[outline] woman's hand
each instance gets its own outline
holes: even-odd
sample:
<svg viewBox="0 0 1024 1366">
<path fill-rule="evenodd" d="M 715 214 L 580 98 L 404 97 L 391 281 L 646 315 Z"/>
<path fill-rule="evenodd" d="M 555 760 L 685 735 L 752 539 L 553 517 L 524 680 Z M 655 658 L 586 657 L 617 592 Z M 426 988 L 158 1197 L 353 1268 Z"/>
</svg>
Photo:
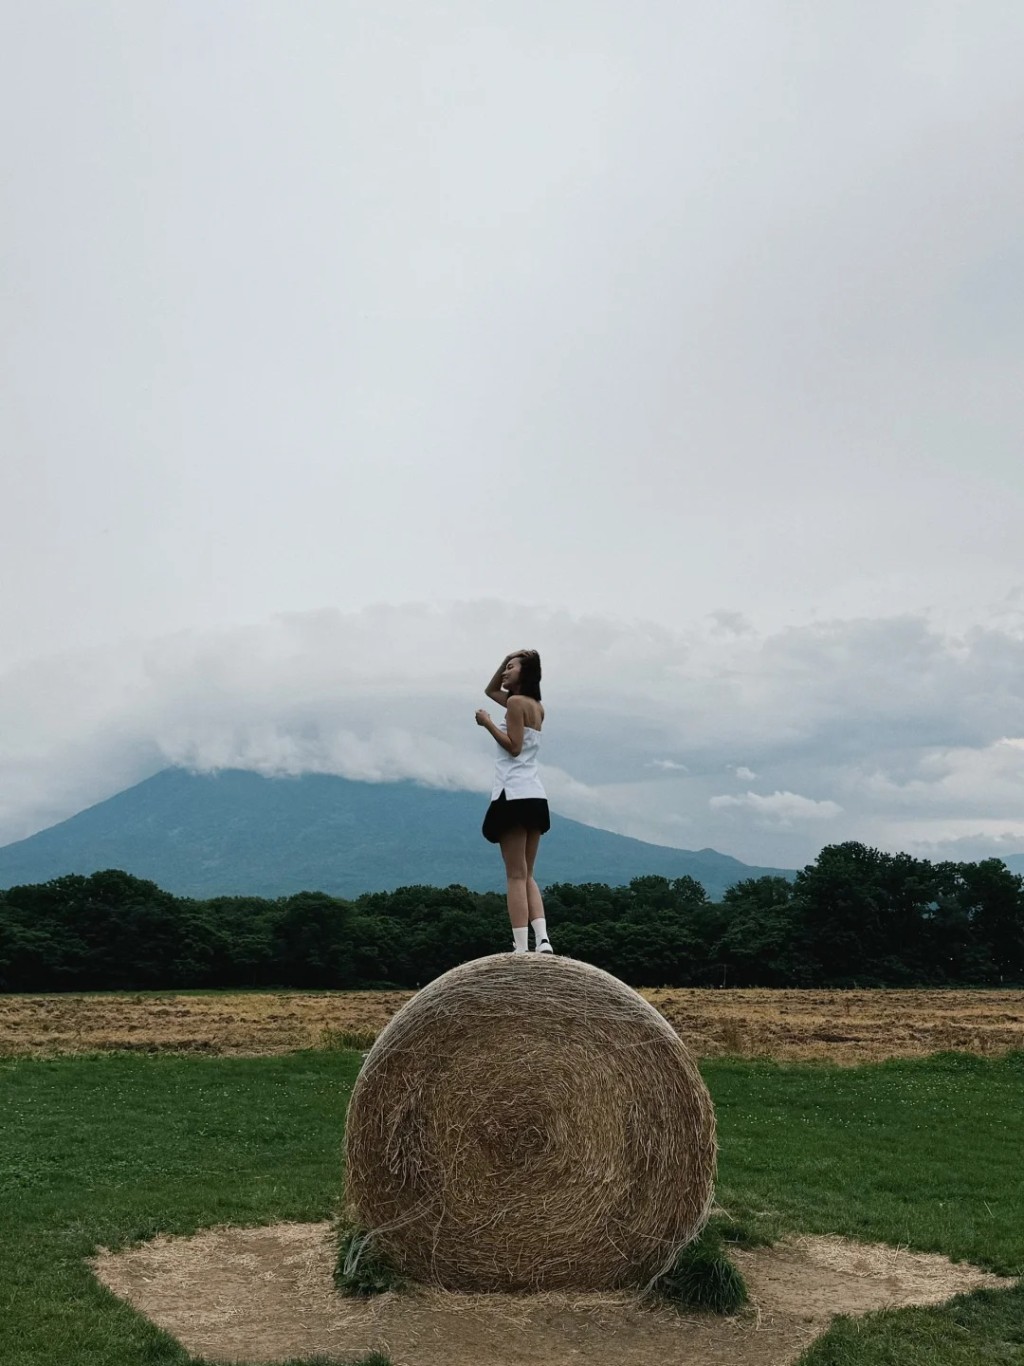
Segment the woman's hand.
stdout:
<svg viewBox="0 0 1024 1366">
<path fill-rule="evenodd" d="M 475 714 L 476 725 L 487 728 L 491 723 L 491 719 L 488 712 L 483 709 L 478 709 Z"/>
</svg>

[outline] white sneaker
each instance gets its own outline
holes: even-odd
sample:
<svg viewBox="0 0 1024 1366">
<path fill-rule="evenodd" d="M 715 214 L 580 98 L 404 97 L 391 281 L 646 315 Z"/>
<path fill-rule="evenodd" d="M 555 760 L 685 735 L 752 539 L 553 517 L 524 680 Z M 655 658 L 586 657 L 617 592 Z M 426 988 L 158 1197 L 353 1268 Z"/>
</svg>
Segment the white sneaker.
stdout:
<svg viewBox="0 0 1024 1366">
<path fill-rule="evenodd" d="M 535 953 L 542 953 L 553 954 L 554 951 L 548 939 L 545 936 L 535 947 Z"/>
</svg>

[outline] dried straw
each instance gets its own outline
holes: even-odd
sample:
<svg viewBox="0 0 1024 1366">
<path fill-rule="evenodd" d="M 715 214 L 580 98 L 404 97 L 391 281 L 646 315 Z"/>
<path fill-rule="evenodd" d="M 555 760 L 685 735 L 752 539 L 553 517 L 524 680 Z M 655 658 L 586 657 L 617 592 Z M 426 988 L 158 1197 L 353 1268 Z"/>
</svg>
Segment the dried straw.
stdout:
<svg viewBox="0 0 1024 1366">
<path fill-rule="evenodd" d="M 404 1275 L 449 1289 L 465 1291 L 599 1289 L 642 1286 L 660 1274 L 701 1230 L 712 1202 L 716 1155 L 714 1109 L 695 1063 L 674 1030 L 652 1006 L 610 974 L 566 957 L 502 954 L 463 964 L 425 987 L 394 1016 L 369 1053 L 351 1098 L 346 1131 L 347 1187 L 351 1216 Z"/>
</svg>

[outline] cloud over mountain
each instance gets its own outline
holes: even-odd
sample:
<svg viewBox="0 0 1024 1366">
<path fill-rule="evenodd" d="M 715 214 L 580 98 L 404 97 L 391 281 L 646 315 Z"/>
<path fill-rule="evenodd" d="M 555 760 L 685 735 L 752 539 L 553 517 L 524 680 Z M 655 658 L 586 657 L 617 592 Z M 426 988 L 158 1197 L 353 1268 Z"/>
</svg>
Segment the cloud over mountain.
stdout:
<svg viewBox="0 0 1024 1366">
<path fill-rule="evenodd" d="M 408 777 L 433 786 L 486 791 L 493 754 L 490 741 L 472 722 L 484 683 L 504 652 L 518 643 L 542 649 L 549 716 L 544 755 L 550 796 L 567 815 L 657 842 L 718 847 L 748 861 L 787 866 L 812 858 L 820 844 L 846 838 L 933 852 L 954 841 L 962 856 L 1024 847 L 1024 623 L 1003 604 L 985 626 L 958 631 L 920 616 L 823 622 L 773 633 L 725 631 L 717 619 L 705 619 L 678 633 L 648 624 L 483 602 L 437 606 L 409 605 L 283 615 L 244 627 L 185 633 L 40 662 L 0 677 L 0 707 L 8 721 L 0 752 L 0 838 L 16 839 L 171 763 L 203 772 L 232 767 L 268 774 L 331 773 L 374 782 Z"/>
</svg>

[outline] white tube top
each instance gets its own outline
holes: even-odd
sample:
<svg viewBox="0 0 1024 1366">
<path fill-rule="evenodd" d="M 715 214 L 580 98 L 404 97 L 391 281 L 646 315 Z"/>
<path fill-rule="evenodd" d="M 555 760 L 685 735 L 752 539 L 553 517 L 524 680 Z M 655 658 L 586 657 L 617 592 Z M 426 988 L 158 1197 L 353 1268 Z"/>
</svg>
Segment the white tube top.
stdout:
<svg viewBox="0 0 1024 1366">
<path fill-rule="evenodd" d="M 524 727 L 522 750 L 518 756 L 514 756 L 499 745 L 492 788 L 491 800 L 496 800 L 503 790 L 508 801 L 526 798 L 546 798 L 546 793 L 539 776 L 537 759 L 541 732 L 530 727 Z M 499 729 L 507 733 L 505 720 L 499 724 Z"/>
</svg>

